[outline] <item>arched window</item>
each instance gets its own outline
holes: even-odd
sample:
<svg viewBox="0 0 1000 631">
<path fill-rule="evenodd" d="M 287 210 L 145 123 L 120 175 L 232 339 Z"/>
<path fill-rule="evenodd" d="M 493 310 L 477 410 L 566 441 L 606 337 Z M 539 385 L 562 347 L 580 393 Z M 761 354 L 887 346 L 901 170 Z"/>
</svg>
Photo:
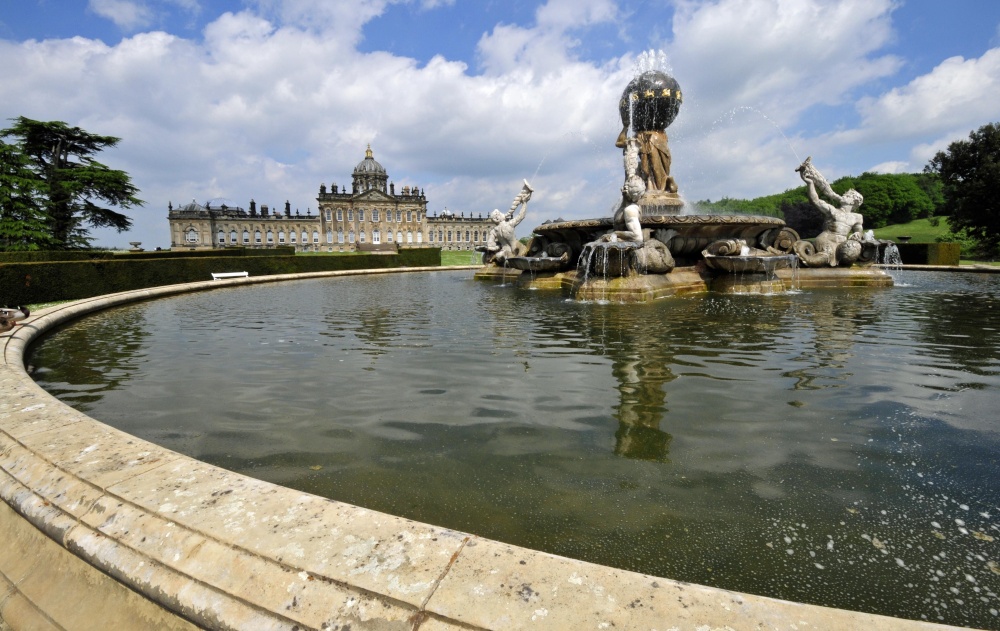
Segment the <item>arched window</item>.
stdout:
<svg viewBox="0 0 1000 631">
<path fill-rule="evenodd" d="M 285 243 L 286 239 L 284 230 L 280 230 L 278 233 L 278 243 L 281 244 Z"/>
<path fill-rule="evenodd" d="M 254 236 L 254 240 L 256 244 L 261 244 L 262 242 L 262 235 L 260 230 L 255 230 Z"/>
<path fill-rule="evenodd" d="M 366 235 L 364 231 L 361 231 L 359 235 L 359 242 L 361 243 L 365 243 L 366 241 Z"/>
<path fill-rule="evenodd" d="M 191 243 L 195 243 L 199 242 L 197 230 L 192 227 L 187 230 L 185 234 L 185 238 L 186 242 Z"/>
<path fill-rule="evenodd" d="M 372 222 L 376 222 L 380 221 L 380 213 L 378 209 L 372 209 L 371 214 L 371 218 Z"/>
<path fill-rule="evenodd" d="M 237 231 L 233 228 L 230 232 L 230 243 L 234 243 L 233 244 L 237 243 Z"/>
<path fill-rule="evenodd" d="M 407 243 L 413 243 L 413 233 L 410 229 L 407 232 Z"/>
<path fill-rule="evenodd" d="M 401 243 L 403 238 L 402 235 L 402 231 L 397 230 L 396 235 L 396 239 L 397 243 Z"/>
<path fill-rule="evenodd" d="M 225 243 L 225 236 L 224 231 L 220 229 L 218 232 L 218 241 L 221 245 Z"/>
<path fill-rule="evenodd" d="M 467 229 L 465 232 L 465 241 L 467 242 L 471 241 L 470 237 L 470 233 Z"/>
<path fill-rule="evenodd" d="M 337 242 L 341 244 L 345 243 L 344 242 L 344 233 L 343 229 L 339 229 L 337 235 Z M 352 239 L 353 241 L 353 236 Z"/>
<path fill-rule="evenodd" d="M 417 232 L 417 243 L 422 243 L 422 234 L 421 232 Z"/>
<path fill-rule="evenodd" d="M 332 230 L 327 230 L 326 233 L 326 241 L 328 244 L 333 243 L 333 234 Z"/>
<path fill-rule="evenodd" d="M 297 236 L 295 231 L 291 230 L 289 233 L 289 237 L 290 243 L 296 243 L 297 241 Z"/>
<path fill-rule="evenodd" d="M 477 230 L 475 230 L 473 234 L 474 234 L 474 241 L 477 242 L 479 241 L 479 231 Z"/>
<path fill-rule="evenodd" d="M 365 210 L 363 209 L 359 209 L 358 212 L 358 220 L 362 222 L 365 221 Z"/>
<path fill-rule="evenodd" d="M 355 232 L 352 230 L 350 230 L 348 236 L 348 240 L 351 244 L 355 242 Z"/>
<path fill-rule="evenodd" d="M 268 244 L 273 244 L 274 242 L 274 234 L 272 230 L 270 229 L 269 228 L 266 234 L 266 240 Z"/>
<path fill-rule="evenodd" d="M 391 229 L 387 230 L 387 234 L 386 236 L 387 242 L 392 243 L 393 241 L 393 233 Z"/>
<path fill-rule="evenodd" d="M 330 221 L 332 216 L 332 214 L 330 210 L 328 209 L 326 210 L 325 211 L 325 217 L 326 221 Z"/>
<path fill-rule="evenodd" d="M 396 222 L 398 223 L 402 222 L 402 211 L 397 209 L 396 214 Z"/>
<path fill-rule="evenodd" d="M 432 243 L 434 242 L 434 233 L 432 230 L 429 234 L 429 242 Z"/>
<path fill-rule="evenodd" d="M 353 209 L 348 209 L 347 214 L 347 220 L 349 221 L 353 221 L 353 216 L 354 214 Z"/>
<path fill-rule="evenodd" d="M 337 221 L 342 221 L 343 219 L 343 210 L 341 209 L 337 209 L 336 215 Z"/>
<path fill-rule="evenodd" d="M 248 230 L 244 229 L 242 236 L 242 241 L 245 245 L 250 243 L 250 234 Z"/>
<path fill-rule="evenodd" d="M 301 235 L 303 244 L 308 243 L 309 239 L 308 238 L 308 233 L 304 230 L 303 230 Z M 317 242 L 319 241 L 318 236 L 318 232 L 317 234 L 314 230 L 314 238 L 313 242 Z"/>
<path fill-rule="evenodd" d="M 372 242 L 373 244 L 377 244 L 381 243 L 381 235 L 380 230 L 376 229 L 372 231 Z"/>
</svg>

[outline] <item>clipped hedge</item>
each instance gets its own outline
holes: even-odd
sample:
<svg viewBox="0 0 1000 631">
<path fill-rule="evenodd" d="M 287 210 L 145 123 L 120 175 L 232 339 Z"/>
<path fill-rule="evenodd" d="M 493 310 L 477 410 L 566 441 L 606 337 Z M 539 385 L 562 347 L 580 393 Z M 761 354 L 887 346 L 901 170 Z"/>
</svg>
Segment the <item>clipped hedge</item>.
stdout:
<svg viewBox="0 0 1000 631">
<path fill-rule="evenodd" d="M 904 264 L 927 265 L 947 265 L 956 266 L 960 264 L 961 244 L 954 242 L 941 242 L 937 243 L 897 243 L 901 259 Z"/>
<path fill-rule="evenodd" d="M 13 262 L 39 262 L 72 261 L 107 259 L 115 256 L 111 251 L 91 250 L 71 250 L 69 251 L 28 251 L 0 252 L 0 263 Z"/>
<path fill-rule="evenodd" d="M 253 276 L 361 269 L 381 269 L 399 267 L 440 266 L 440 248 L 403 249 L 397 254 L 365 254 L 346 256 L 258 256 L 226 257 L 223 262 L 216 257 L 146 258 L 122 256 L 111 259 L 85 261 L 0 263 L 0 305 L 20 305 L 79 299 L 106 294 L 172 284 L 210 280 L 213 272 L 246 271 Z"/>
</svg>

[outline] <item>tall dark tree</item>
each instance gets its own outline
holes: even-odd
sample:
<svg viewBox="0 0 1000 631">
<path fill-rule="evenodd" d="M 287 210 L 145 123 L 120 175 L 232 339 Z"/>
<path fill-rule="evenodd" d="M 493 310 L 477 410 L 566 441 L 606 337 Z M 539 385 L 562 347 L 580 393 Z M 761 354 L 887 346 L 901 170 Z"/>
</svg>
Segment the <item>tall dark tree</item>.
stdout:
<svg viewBox="0 0 1000 631">
<path fill-rule="evenodd" d="M 0 141 L 0 251 L 14 251 L 35 250 L 50 246 L 50 235 L 42 202 L 44 198 L 44 185 L 35 175 L 31 168 L 28 160 L 15 145 L 10 145 Z"/>
<path fill-rule="evenodd" d="M 131 226 L 131 219 L 114 208 L 125 209 L 144 204 L 137 196 L 138 191 L 125 171 L 111 169 L 93 158 L 103 149 L 115 147 L 120 139 L 116 137 L 92 134 L 78 127 L 71 127 L 60 121 L 42 122 L 18 116 L 12 126 L 0 131 L 0 137 L 14 137 L 22 155 L 26 156 L 37 179 L 42 182 L 44 193 L 43 203 L 52 247 L 65 248 L 85 247 L 90 243 L 89 228 L 110 227 L 122 232 Z"/>
<path fill-rule="evenodd" d="M 1000 150 L 1000 123 L 990 123 L 970 133 L 969 139 L 951 143 L 945 151 L 938 152 L 925 168 L 925 172 L 938 174 L 941 178 L 946 212 L 952 231 L 969 236 L 977 242 L 984 253 L 995 254 L 1000 251 Z"/>
</svg>

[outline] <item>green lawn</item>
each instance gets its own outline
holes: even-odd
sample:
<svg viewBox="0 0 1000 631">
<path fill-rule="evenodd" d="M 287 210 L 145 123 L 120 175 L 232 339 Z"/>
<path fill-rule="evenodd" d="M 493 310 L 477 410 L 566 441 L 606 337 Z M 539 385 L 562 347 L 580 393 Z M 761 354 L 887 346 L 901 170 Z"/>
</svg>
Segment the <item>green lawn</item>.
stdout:
<svg viewBox="0 0 1000 631">
<path fill-rule="evenodd" d="M 946 217 L 940 217 L 937 226 L 931 225 L 931 219 L 921 219 L 902 224 L 890 225 L 874 230 L 876 238 L 895 240 L 902 236 L 911 236 L 911 242 L 930 243 L 936 242 L 939 237 L 947 237 L 949 229 Z"/>
<path fill-rule="evenodd" d="M 482 254 L 474 251 L 443 251 L 441 253 L 441 262 L 442 266 L 457 266 L 480 265 L 482 261 Z"/>
</svg>

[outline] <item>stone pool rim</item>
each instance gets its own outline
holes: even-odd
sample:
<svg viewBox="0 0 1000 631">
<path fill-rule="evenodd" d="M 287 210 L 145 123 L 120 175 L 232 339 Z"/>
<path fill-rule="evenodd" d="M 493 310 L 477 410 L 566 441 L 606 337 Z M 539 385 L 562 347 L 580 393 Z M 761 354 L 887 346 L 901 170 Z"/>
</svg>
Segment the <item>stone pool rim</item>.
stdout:
<svg viewBox="0 0 1000 631">
<path fill-rule="evenodd" d="M 924 629 L 953 627 L 791 602 L 639 574 L 540 552 L 303 493 L 215 467 L 116 430 L 60 402 L 37 385 L 25 370 L 28 346 L 52 328 L 103 309 L 186 293 L 259 283 L 389 273 L 455 273 L 479 266 L 290 274 L 180 284 L 94 297 L 44 309 L 0 339 L 0 542 L 0 618 L 13 628 L 95 628 L 108 627 L 245 629 L 366 628 L 435 631 L 451 629 L 716 629 Z"/>
</svg>

